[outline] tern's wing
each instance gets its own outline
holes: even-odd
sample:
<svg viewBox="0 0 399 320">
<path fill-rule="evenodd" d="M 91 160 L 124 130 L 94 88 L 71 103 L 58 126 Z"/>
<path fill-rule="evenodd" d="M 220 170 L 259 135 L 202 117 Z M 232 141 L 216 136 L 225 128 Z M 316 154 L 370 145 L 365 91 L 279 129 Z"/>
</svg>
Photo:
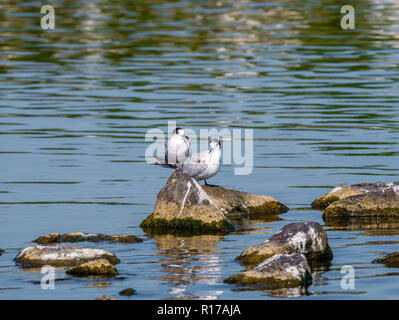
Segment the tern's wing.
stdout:
<svg viewBox="0 0 399 320">
<path fill-rule="evenodd" d="M 174 164 L 164 163 L 152 163 L 152 165 L 156 165 L 166 168 L 172 169 L 176 169 L 182 167 L 178 164 Z"/>
<path fill-rule="evenodd" d="M 194 177 L 198 176 L 200 174 L 206 170 L 208 166 L 204 163 L 192 162 L 191 161 L 183 163 L 183 171 L 189 174 L 189 176 Z"/>
<path fill-rule="evenodd" d="M 207 150 L 204 151 L 199 153 L 197 153 L 191 156 L 190 160 L 194 162 L 205 162 L 209 153 L 209 151 Z"/>
<path fill-rule="evenodd" d="M 178 164 L 172 164 L 167 162 L 164 158 L 165 157 L 154 157 L 154 162 L 149 163 L 152 165 L 162 166 L 160 167 L 162 167 L 174 169 L 179 168 L 182 166 Z"/>
<path fill-rule="evenodd" d="M 169 143 L 165 142 L 165 154 L 164 159 L 167 164 L 168 162 L 168 144 Z"/>
</svg>

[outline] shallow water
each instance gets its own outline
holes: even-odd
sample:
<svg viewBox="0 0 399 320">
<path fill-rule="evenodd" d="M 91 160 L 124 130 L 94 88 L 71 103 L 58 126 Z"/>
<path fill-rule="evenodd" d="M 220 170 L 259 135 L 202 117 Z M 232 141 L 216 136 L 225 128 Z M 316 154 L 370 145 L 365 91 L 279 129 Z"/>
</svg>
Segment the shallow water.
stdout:
<svg viewBox="0 0 399 320">
<path fill-rule="evenodd" d="M 356 4 L 356 30 L 344 31 L 339 28 L 339 8 L 347 2 L 338 0 L 272 1 L 105 1 L 53 1 L 56 12 L 56 30 L 40 30 L 40 2 L 4 0 L 0 5 L 0 248 L 7 250 L 0 257 L 0 299 L 92 299 L 105 294 L 123 299 L 117 292 L 130 286 L 138 292 L 133 299 L 268 299 L 291 296 L 307 299 L 399 299 L 398 268 L 389 269 L 370 261 L 397 250 L 399 230 L 396 225 L 360 229 L 325 227 L 334 256 L 330 271 L 320 274 L 304 296 L 296 290 L 276 292 L 248 291 L 223 283 L 223 279 L 243 269 L 234 259 L 243 250 L 264 240 L 287 223 L 301 221 L 315 221 L 323 224 L 322 212 L 310 210 L 310 202 L 337 184 L 398 181 L 399 31 L 399 4 L 395 1 L 361 0 Z M 153 209 L 157 194 L 171 173 L 167 169 L 150 166 L 145 162 L 144 153 L 149 144 L 144 138 L 148 129 L 157 128 L 167 131 L 168 120 L 176 120 L 179 126 L 198 131 L 203 128 L 252 128 L 254 132 L 254 169 L 251 175 L 234 176 L 234 165 L 225 165 L 210 183 L 255 193 L 271 195 L 291 208 L 276 222 L 250 221 L 247 229 L 220 236 L 177 237 L 169 236 L 147 237 L 138 225 Z M 41 290 L 39 270 L 23 270 L 12 262 L 19 250 L 32 244 L 33 239 L 49 232 L 76 232 L 127 233 L 144 238 L 143 244 L 80 243 L 114 252 L 123 262 L 116 266 L 121 275 L 113 279 L 71 278 L 59 269 L 54 290 Z M 356 273 L 355 290 L 343 290 L 340 285 L 343 265 L 353 265 Z"/>
</svg>

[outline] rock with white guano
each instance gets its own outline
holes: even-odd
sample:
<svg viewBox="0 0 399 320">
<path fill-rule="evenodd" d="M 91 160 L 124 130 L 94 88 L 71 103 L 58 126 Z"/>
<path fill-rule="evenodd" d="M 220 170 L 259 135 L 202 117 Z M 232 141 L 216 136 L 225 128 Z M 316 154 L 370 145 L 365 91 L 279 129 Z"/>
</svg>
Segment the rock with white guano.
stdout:
<svg viewBox="0 0 399 320">
<path fill-rule="evenodd" d="M 309 263 L 312 267 L 316 267 L 328 266 L 333 256 L 331 249 L 329 245 L 326 233 L 318 222 L 301 222 L 299 223 L 292 223 L 285 226 L 280 230 L 274 234 L 267 240 L 260 244 L 255 245 L 247 249 L 237 257 L 243 264 L 250 268 L 255 266 L 276 254 L 282 254 L 301 253 L 305 255 Z"/>
<path fill-rule="evenodd" d="M 250 286 L 259 289 L 272 289 L 303 286 L 309 286 L 312 280 L 311 271 L 306 258 L 302 253 L 292 253 L 290 254 L 277 254 L 265 260 L 254 268 L 231 276 L 224 281 L 227 283 L 233 283 L 239 286 Z"/>
<path fill-rule="evenodd" d="M 234 226 L 229 218 L 233 214 L 235 218 L 237 212 L 249 218 L 262 215 L 271 216 L 287 211 L 287 207 L 281 204 L 271 197 L 265 196 L 259 196 L 248 193 L 225 189 L 221 187 L 213 186 L 202 186 L 194 179 L 183 172 L 175 171 L 158 194 L 154 212 L 143 221 L 140 226 L 148 233 L 191 234 L 215 234 L 224 233 L 234 230 Z"/>
<path fill-rule="evenodd" d="M 38 245 L 34 246 L 28 247 L 20 251 L 14 259 L 15 262 L 23 267 L 40 267 L 44 265 L 50 265 L 55 267 L 74 266 L 93 260 L 101 259 L 105 259 L 114 265 L 120 263 L 120 261 L 113 253 L 100 249 L 85 248 L 67 245 L 51 245 L 47 246 L 43 245 Z"/>
</svg>

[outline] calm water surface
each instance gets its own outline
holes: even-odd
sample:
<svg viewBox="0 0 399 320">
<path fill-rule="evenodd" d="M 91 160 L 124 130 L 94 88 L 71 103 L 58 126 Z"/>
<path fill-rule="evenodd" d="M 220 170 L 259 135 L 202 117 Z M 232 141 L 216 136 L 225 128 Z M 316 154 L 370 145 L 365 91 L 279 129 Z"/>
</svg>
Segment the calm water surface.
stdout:
<svg viewBox="0 0 399 320">
<path fill-rule="evenodd" d="M 304 296 L 298 290 L 280 291 L 246 291 L 222 282 L 225 278 L 243 269 L 234 258 L 247 247 L 262 242 L 285 224 L 300 221 L 315 221 L 324 225 L 321 212 L 310 210 L 310 202 L 339 183 L 386 182 L 398 181 L 399 102 L 399 3 L 395 0 L 356 0 L 356 30 L 344 31 L 339 28 L 339 10 L 346 0 L 189 1 L 55 0 L 56 30 L 44 31 L 40 29 L 40 1 L 2 0 L 0 7 L 0 248 L 7 249 L 0 258 L 0 299 L 92 299 L 105 294 L 123 299 L 117 292 L 130 286 L 138 291 L 134 299 L 270 299 L 289 296 L 304 299 L 399 299 L 399 271 L 370 263 L 374 259 L 398 249 L 399 227 L 394 225 L 340 228 L 325 226 L 334 255 L 333 264 L 328 272 L 318 275 Z M 179 126 L 192 128 L 197 132 L 203 128 L 252 128 L 254 132 L 254 171 L 248 176 L 235 176 L 233 165 L 225 165 L 211 183 L 245 191 L 273 196 L 291 208 L 278 222 L 249 221 L 247 227 L 224 236 L 177 237 L 167 236 L 147 237 L 138 225 L 153 209 L 157 194 L 171 173 L 167 169 L 150 166 L 145 162 L 144 153 L 149 144 L 144 137 L 149 128 L 159 128 L 167 132 L 167 120 L 176 120 Z M 58 270 L 55 290 L 41 290 L 39 270 L 23 270 L 12 262 L 19 250 L 32 244 L 32 240 L 48 232 L 76 232 L 127 233 L 140 236 L 144 241 L 138 244 L 84 243 L 80 245 L 113 251 L 123 261 L 117 267 L 121 275 L 113 279 L 73 278 Z M 343 290 L 340 285 L 342 265 L 353 265 L 356 272 L 355 290 Z"/>
</svg>

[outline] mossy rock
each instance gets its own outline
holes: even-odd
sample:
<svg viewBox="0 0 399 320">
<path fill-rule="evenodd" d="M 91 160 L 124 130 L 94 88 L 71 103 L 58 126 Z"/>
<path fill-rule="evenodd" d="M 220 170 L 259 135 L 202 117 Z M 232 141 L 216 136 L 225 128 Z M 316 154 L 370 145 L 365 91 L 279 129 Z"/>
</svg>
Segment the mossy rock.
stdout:
<svg viewBox="0 0 399 320">
<path fill-rule="evenodd" d="M 398 268 L 399 266 L 399 251 L 397 251 L 393 253 L 385 256 L 381 258 L 373 260 L 372 263 L 380 263 L 384 264 L 384 266 L 391 268 Z"/>
<path fill-rule="evenodd" d="M 127 288 L 119 292 L 119 295 L 126 296 L 131 296 L 136 294 L 136 290 L 135 290 L 132 288 Z"/>
<path fill-rule="evenodd" d="M 245 216 L 246 218 L 257 217 L 264 217 L 268 219 L 288 210 L 288 208 L 271 197 L 267 196 L 259 196 L 249 193 L 226 189 L 216 186 L 201 186 L 197 181 L 181 171 L 176 171 L 170 177 L 158 194 L 154 210 L 140 225 L 144 231 L 150 234 L 163 234 L 167 233 L 181 235 L 216 234 L 223 234 L 235 230 L 234 226 L 229 217 L 230 213 L 235 218 Z"/>
<path fill-rule="evenodd" d="M 350 185 L 340 184 L 334 188 L 326 194 L 314 200 L 311 205 L 313 209 L 318 210 L 324 210 L 331 204 L 339 200 L 347 198 L 355 195 L 359 195 L 367 193 L 368 189 L 376 187 L 372 184 L 364 184 Z"/>
<path fill-rule="evenodd" d="M 202 221 L 191 218 L 187 218 L 181 219 L 175 218 L 170 220 L 162 219 L 155 219 L 152 214 L 139 225 L 143 230 L 150 235 L 156 235 L 169 234 L 181 236 L 186 236 L 206 234 L 222 235 L 234 230 L 234 225 L 226 220 L 216 221 L 218 222 L 205 223 Z"/>
<path fill-rule="evenodd" d="M 110 241 L 108 242 L 131 243 L 136 243 L 144 241 L 136 236 L 130 235 L 107 235 L 99 233 L 85 233 L 77 232 L 75 233 L 67 233 L 63 234 L 57 233 L 52 233 L 48 235 L 42 236 L 33 241 L 39 244 L 55 244 L 67 242 L 81 242 L 86 241 L 91 242 Z"/>
<path fill-rule="evenodd" d="M 329 192 L 316 200 L 312 204 L 313 209 L 323 210 L 323 219 L 328 225 L 343 226 L 349 226 L 352 224 L 358 224 L 363 219 L 367 219 L 369 223 L 374 223 L 370 220 L 375 220 L 393 218 L 399 218 L 399 182 L 391 183 L 367 183 L 351 185 L 339 185 Z"/>
<path fill-rule="evenodd" d="M 252 269 L 231 276 L 223 281 L 227 283 L 232 283 L 240 286 L 244 286 L 256 289 L 273 289 L 294 287 L 303 286 L 308 287 L 312 281 L 311 271 L 305 256 L 299 253 L 295 253 L 293 254 L 277 254 L 266 260 Z"/>
<path fill-rule="evenodd" d="M 112 277 L 119 274 L 116 269 L 108 260 L 104 259 L 97 259 L 90 261 L 86 262 L 71 268 L 66 271 L 67 274 L 77 276 L 91 276 Z"/>
<path fill-rule="evenodd" d="M 286 225 L 279 231 L 273 235 L 266 241 L 260 244 L 255 245 L 242 252 L 237 258 L 242 264 L 249 268 L 252 268 L 269 258 L 277 254 L 284 254 L 301 253 L 305 255 L 311 268 L 320 267 L 328 268 L 333 257 L 332 251 L 328 243 L 327 235 L 321 226 L 315 222 L 305 222 L 303 223 L 294 223 Z"/>
</svg>

